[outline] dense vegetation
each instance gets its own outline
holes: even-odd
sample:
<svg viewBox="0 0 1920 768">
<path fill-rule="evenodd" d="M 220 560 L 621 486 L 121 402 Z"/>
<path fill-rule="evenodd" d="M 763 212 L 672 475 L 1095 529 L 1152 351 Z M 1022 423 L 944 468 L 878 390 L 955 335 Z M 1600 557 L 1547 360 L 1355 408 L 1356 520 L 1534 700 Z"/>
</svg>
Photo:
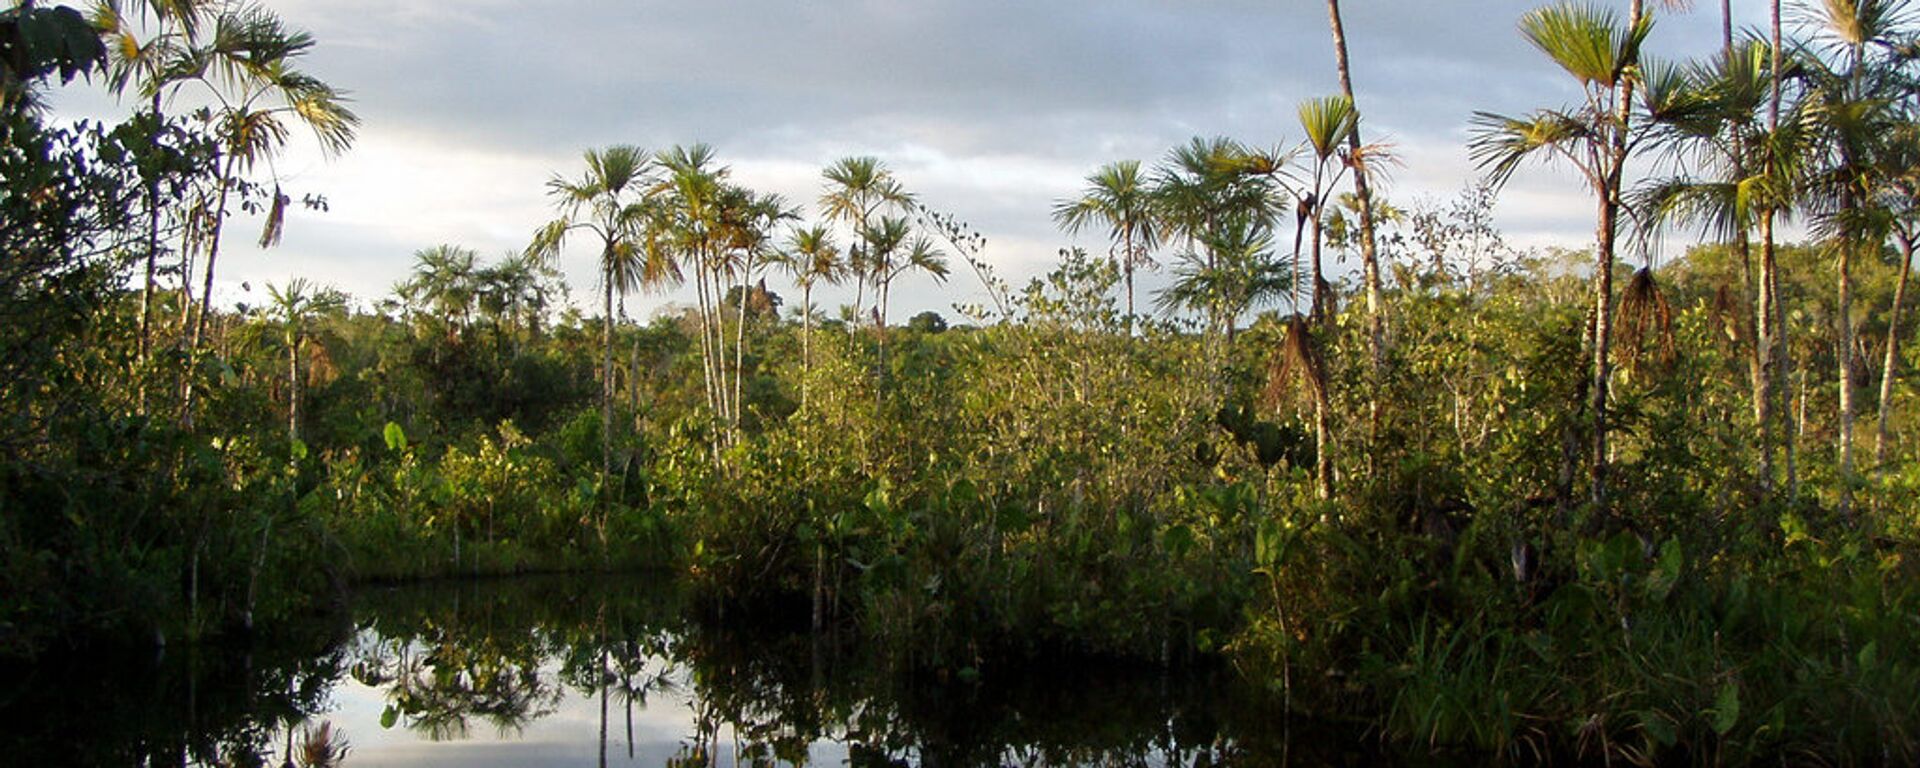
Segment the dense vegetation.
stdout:
<svg viewBox="0 0 1920 768">
<path fill-rule="evenodd" d="M 1352 92 L 1303 103 L 1300 147 L 1263 151 L 1230 139 L 1195 138 L 1156 163 L 1114 162 L 1053 212 L 1064 228 L 1110 232 L 1110 253 L 1065 250 L 1053 271 L 1021 288 L 1001 283 L 983 258 L 985 240 L 870 157 L 826 167 L 816 207 L 740 187 L 710 147 L 596 149 L 549 185 L 556 213 L 522 253 L 491 262 L 455 244 L 422 248 L 410 279 L 368 304 L 298 279 L 272 288 L 266 306 L 213 306 L 214 267 L 231 212 L 266 211 L 271 246 L 291 204 L 264 160 L 309 131 L 331 152 L 348 149 L 358 121 L 339 92 L 297 68 L 313 41 L 255 5 L 148 2 L 132 24 L 107 3 L 88 20 L 65 6 L 20 5 L 0 16 L 0 250 L 0 654 L 32 657 L 100 635 L 193 641 L 324 608 L 345 582 L 533 570 L 672 569 L 722 622 L 769 615 L 860 636 L 908 668 L 992 670 L 1007 660 L 1063 651 L 1151 659 L 1222 654 L 1298 712 L 1358 720 L 1404 748 L 1665 761 L 1920 760 L 1919 431 L 1902 343 L 1918 179 L 1913 19 L 1902 2 L 1837 0 L 1799 8 L 1798 39 L 1758 35 L 1699 63 L 1657 63 L 1639 51 L 1653 15 L 1636 0 L 1624 18 L 1594 5 L 1553 5 L 1522 18 L 1520 30 L 1588 95 L 1571 108 L 1477 117 L 1473 149 L 1490 175 L 1448 204 L 1391 205 L 1377 186 L 1393 148 L 1363 143 Z M 1575 165 L 1595 196 L 1597 242 L 1591 251 L 1515 251 L 1489 223 L 1500 182 L 1532 157 Z M 144 102 L 123 125 L 51 125 L 34 102 L 46 83 L 84 73 Z M 978 280 L 991 302 L 896 322 L 889 299 L 899 280 Z M 572 306 L 553 257 L 570 246 L 597 253 L 592 316 Z M 638 323 L 622 307 L 630 292 L 692 284 L 697 305 Z M 1662 229 L 1705 232 L 1711 242 L 1661 266 L 1651 256 Z M 848 280 L 859 297 L 835 319 L 813 308 L 812 288 Z M 1173 283 L 1136 305 L 1135 274 L 1160 260 Z M 164 109 L 186 91 L 207 105 L 183 115 Z M 1344 280 L 1325 261 L 1352 256 L 1362 268 Z M 1806 224 L 1806 242 L 1779 241 L 1787 220 Z M 1331 3 L 1342 82 L 1347 72 L 1337 4 Z"/>
</svg>

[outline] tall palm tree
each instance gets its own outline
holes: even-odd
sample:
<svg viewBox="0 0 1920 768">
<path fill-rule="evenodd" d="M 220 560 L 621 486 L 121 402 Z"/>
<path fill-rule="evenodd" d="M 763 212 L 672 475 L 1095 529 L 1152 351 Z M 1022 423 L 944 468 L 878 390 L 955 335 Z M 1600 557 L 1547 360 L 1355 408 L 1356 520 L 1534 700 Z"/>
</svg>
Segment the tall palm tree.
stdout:
<svg viewBox="0 0 1920 768">
<path fill-rule="evenodd" d="M 1837 257 L 1835 346 L 1838 358 L 1838 509 L 1843 519 L 1852 522 L 1853 448 L 1857 403 L 1854 372 L 1853 258 L 1868 248 L 1878 253 L 1888 234 L 1888 220 L 1871 203 L 1885 185 L 1889 171 L 1882 159 L 1897 150 L 1887 142 L 1889 137 L 1912 138 L 1902 129 L 1908 122 L 1898 109 L 1912 88 L 1899 52 L 1911 32 L 1908 0 L 1826 0 L 1821 5 L 1804 9 L 1802 20 L 1825 55 L 1808 58 L 1807 114 L 1819 143 L 1821 167 L 1811 176 L 1809 204 L 1814 208 L 1816 229 L 1827 236 Z"/>
<path fill-rule="evenodd" d="M 1470 152 L 1496 185 L 1502 184 L 1529 158 L 1541 156 L 1565 162 L 1579 171 L 1597 200 L 1596 249 L 1590 350 L 1592 370 L 1587 392 L 1592 434 L 1590 464 L 1591 500 L 1604 517 L 1606 508 L 1607 418 L 1614 262 L 1624 167 L 1632 146 L 1627 116 L 1632 103 L 1640 47 L 1652 27 L 1635 0 L 1635 15 L 1624 24 L 1612 10 L 1567 1 L 1527 13 L 1519 24 L 1524 37 L 1581 84 L 1586 102 L 1570 109 L 1542 109 L 1520 118 L 1477 112 Z"/>
<path fill-rule="evenodd" d="M 108 83 L 111 90 L 123 96 L 131 89 L 148 100 L 151 123 L 150 146 L 158 152 L 166 124 L 163 111 L 165 97 L 180 84 L 178 62 L 185 58 L 213 9 L 212 0 L 136 0 L 132 19 L 121 0 L 96 0 L 88 16 L 106 43 L 110 66 Z M 137 343 L 137 359 L 146 359 L 151 344 L 151 322 L 160 240 L 160 191 L 161 173 L 154 169 L 144 170 L 148 206 L 144 277 Z M 142 30 L 152 34 L 141 40 Z"/>
<path fill-rule="evenodd" d="M 613 302 L 616 291 L 623 296 L 634 290 L 672 285 L 680 279 L 679 266 L 658 249 L 647 247 L 647 227 L 655 215 L 650 193 L 654 169 L 650 153 L 631 145 L 615 145 L 602 150 L 589 149 L 583 155 L 586 171 L 573 180 L 557 175 L 546 184 L 560 216 L 537 230 L 525 255 L 546 264 L 558 256 L 570 232 L 581 231 L 591 234 L 599 242 L 599 274 L 603 291 L 602 442 L 603 453 L 602 486 L 610 482 L 613 393 L 613 340 L 615 325 Z M 598 530 L 604 545 L 606 506 L 604 502 Z"/>
<path fill-rule="evenodd" d="M 1134 273 L 1136 268 L 1155 266 L 1150 251 L 1157 245 L 1158 230 L 1150 188 L 1141 173 L 1141 163 L 1136 160 L 1123 160 L 1103 166 L 1086 178 L 1086 185 L 1078 198 L 1057 202 L 1053 210 L 1054 221 L 1070 234 L 1076 234 L 1088 224 L 1106 224 L 1113 244 L 1112 255 L 1122 268 L 1127 296 L 1127 332 L 1131 336 L 1135 313 Z"/>
<path fill-rule="evenodd" d="M 802 410 L 807 407 L 811 365 L 811 351 L 810 338 L 814 310 L 811 300 L 811 291 L 816 283 L 823 281 L 829 285 L 839 285 L 846 277 L 846 269 L 830 229 L 823 225 L 816 224 L 810 227 L 793 229 L 789 235 L 787 249 L 779 254 L 780 263 L 793 278 L 802 291 L 801 311 L 803 326 Z"/>
<path fill-rule="evenodd" d="M 703 381 L 709 407 L 720 421 L 732 423 L 724 366 L 725 340 L 719 317 L 725 291 L 720 285 L 725 266 L 725 224 L 723 220 L 730 168 L 719 165 L 712 149 L 703 143 L 676 147 L 660 152 L 655 160 L 666 172 L 659 189 L 663 198 L 661 231 L 666 238 L 662 243 L 676 252 L 692 271 L 695 283 L 703 368 Z"/>
<path fill-rule="evenodd" d="M 1777 188 L 1764 174 L 1763 150 L 1772 140 L 1762 122 L 1762 108 L 1767 98 L 1769 52 L 1765 43 L 1753 41 L 1723 50 L 1721 56 L 1695 67 L 1646 66 L 1646 104 L 1649 138 L 1691 171 L 1656 181 L 1639 193 L 1639 204 L 1647 213 L 1639 218 L 1649 225 L 1690 220 L 1730 247 L 1740 268 L 1741 335 L 1745 337 L 1753 419 L 1759 434 L 1759 473 L 1764 487 L 1771 484 L 1775 452 L 1772 437 L 1772 392 L 1767 373 L 1769 329 L 1765 296 L 1765 269 L 1761 270 L 1757 287 L 1750 237 L 1760 225 L 1761 212 L 1775 206 L 1768 191 Z"/>
<path fill-rule="evenodd" d="M 268 165 L 289 142 L 292 122 L 310 129 L 325 156 L 344 154 L 353 142 L 359 119 L 347 105 L 347 94 L 295 67 L 316 43 L 310 34 L 292 29 L 265 7 L 250 3 L 226 7 L 214 18 L 210 36 L 191 47 L 163 74 L 166 82 L 200 82 L 218 105 L 207 113 L 222 149 L 207 237 L 207 249 L 198 315 L 191 324 L 187 347 L 197 356 L 211 310 L 211 296 L 230 192 L 260 165 Z M 283 230 L 285 206 L 291 201 L 276 184 L 260 243 L 263 248 L 277 243 Z M 194 386 L 192 376 L 187 377 L 182 418 L 191 424 Z"/>
</svg>

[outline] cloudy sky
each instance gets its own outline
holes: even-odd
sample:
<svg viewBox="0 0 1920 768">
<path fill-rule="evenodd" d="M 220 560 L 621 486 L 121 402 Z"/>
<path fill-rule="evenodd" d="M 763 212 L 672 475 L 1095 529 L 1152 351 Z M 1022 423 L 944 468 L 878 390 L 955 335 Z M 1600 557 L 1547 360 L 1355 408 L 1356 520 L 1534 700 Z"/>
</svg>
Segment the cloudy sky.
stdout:
<svg viewBox="0 0 1920 768">
<path fill-rule="evenodd" d="M 331 210 L 294 214 L 281 247 L 261 253 L 251 241 L 256 225 L 239 222 L 224 248 L 220 299 L 257 300 L 265 281 L 304 275 L 371 298 L 408 273 L 414 251 L 439 243 L 463 244 L 491 257 L 523 247 L 536 226 L 553 215 L 542 185 L 556 173 L 578 174 L 581 150 L 620 142 L 655 148 L 699 141 L 713 145 L 739 182 L 814 207 L 822 165 L 853 153 L 879 156 L 923 202 L 969 222 L 988 237 L 987 259 L 1016 284 L 1044 270 L 1061 246 L 1106 249 L 1099 232 L 1069 238 L 1054 229 L 1047 213 L 1055 201 L 1073 194 L 1091 168 L 1118 158 L 1157 160 L 1192 135 L 1226 135 L 1265 147 L 1299 141 L 1293 106 L 1304 98 L 1338 92 L 1324 3 L 1314 0 L 564 0 L 270 0 L 282 17 L 319 38 L 305 68 L 350 93 L 365 124 L 351 153 L 328 161 L 301 135 L 276 169 L 291 192 L 326 194 Z M 1450 197 L 1474 176 L 1464 146 L 1473 110 L 1516 112 L 1575 100 L 1573 85 L 1521 39 L 1513 24 L 1537 0 L 1348 0 L 1344 12 L 1366 139 L 1391 141 L 1402 161 L 1384 191 L 1401 206 Z M 1570 175 L 1535 168 L 1515 178 L 1501 198 L 1497 220 L 1514 243 L 1579 246 L 1589 240 L 1591 206 Z M 1699 3 L 1695 11 L 1661 15 L 1650 46 L 1666 57 L 1695 56 L 1718 46 L 1717 3 Z M 985 297 L 964 270 L 942 288 L 918 276 L 896 289 L 896 316 Z M 126 109 L 87 90 L 70 89 L 59 97 L 61 113 L 96 116 Z M 592 255 L 583 243 L 561 261 L 578 302 L 593 288 Z M 641 315 L 685 296 L 671 294 L 630 299 L 629 311 Z M 1736 24 L 1758 24 L 1764 3 L 1739 0 Z M 851 297 L 816 297 L 827 307 Z"/>
</svg>

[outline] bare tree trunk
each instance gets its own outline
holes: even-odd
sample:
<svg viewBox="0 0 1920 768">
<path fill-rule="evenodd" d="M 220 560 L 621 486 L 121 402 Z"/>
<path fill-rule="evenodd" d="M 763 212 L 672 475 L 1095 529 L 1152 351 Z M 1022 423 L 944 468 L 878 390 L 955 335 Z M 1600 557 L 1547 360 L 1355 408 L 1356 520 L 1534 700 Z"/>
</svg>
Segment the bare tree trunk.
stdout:
<svg viewBox="0 0 1920 768">
<path fill-rule="evenodd" d="M 1612 318 L 1611 304 L 1617 207 L 1613 194 L 1613 187 L 1610 183 L 1607 189 L 1600 190 L 1600 206 L 1593 297 L 1591 377 L 1588 386 L 1589 407 L 1592 424 L 1590 467 L 1590 500 L 1601 517 L 1606 518 L 1608 457 L 1607 422 L 1608 386 L 1610 379 L 1610 341 Z"/>
<path fill-rule="evenodd" d="M 1371 430 L 1377 429 L 1380 379 L 1385 365 L 1386 308 L 1384 303 L 1382 279 L 1377 253 L 1374 214 L 1367 170 L 1363 164 L 1356 164 L 1353 170 L 1354 187 L 1359 209 L 1360 244 L 1369 316 L 1369 347 L 1375 392 L 1369 399 Z M 1327 4 L 1341 90 L 1358 114 L 1362 114 L 1352 87 L 1347 46 L 1338 0 L 1328 0 Z M 1358 158 L 1362 144 L 1358 122 L 1348 136 L 1349 152 Z"/>
<path fill-rule="evenodd" d="M 1854 463 L 1853 456 L 1853 436 L 1857 413 L 1853 372 L 1854 338 L 1851 313 L 1852 293 L 1851 259 L 1854 248 L 1853 244 L 1844 244 L 1840 251 L 1837 281 L 1838 297 L 1836 337 L 1836 349 L 1839 368 L 1839 423 L 1838 446 L 1839 480 L 1838 510 L 1843 521 L 1849 526 L 1853 525 L 1852 492 Z"/>
<path fill-rule="evenodd" d="M 1904 233 L 1898 233 L 1901 250 L 1900 273 L 1890 314 L 1882 377 L 1879 395 L 1874 458 L 1876 478 L 1884 473 L 1887 455 L 1888 422 L 1894 386 L 1898 373 L 1898 347 L 1901 313 L 1909 283 L 1913 246 L 1912 238 Z"/>
<path fill-rule="evenodd" d="M 603 359 L 602 382 L 602 446 L 603 450 L 601 482 L 602 487 L 600 516 L 596 526 L 596 533 L 604 550 L 606 544 L 606 525 L 609 514 L 612 494 L 611 463 L 611 444 L 613 392 L 613 336 L 615 327 L 613 309 L 614 280 L 611 247 L 603 255 Z"/>
</svg>

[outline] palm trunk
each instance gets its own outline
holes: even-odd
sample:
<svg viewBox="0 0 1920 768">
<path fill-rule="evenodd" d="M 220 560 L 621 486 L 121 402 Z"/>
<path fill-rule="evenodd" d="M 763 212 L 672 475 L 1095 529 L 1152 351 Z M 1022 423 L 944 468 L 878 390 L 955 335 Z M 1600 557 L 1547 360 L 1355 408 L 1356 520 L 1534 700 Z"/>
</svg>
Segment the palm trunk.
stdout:
<svg viewBox="0 0 1920 768">
<path fill-rule="evenodd" d="M 613 392 L 613 335 L 615 325 L 613 311 L 614 275 L 611 268 L 613 255 L 609 247 L 603 255 L 603 281 L 604 285 L 603 302 L 602 440 L 603 451 L 601 481 L 602 486 L 601 513 L 596 526 L 602 548 L 606 546 L 606 523 L 611 501 L 611 444 Z"/>
<path fill-rule="evenodd" d="M 1876 477 L 1884 473 L 1887 451 L 1888 422 L 1894 385 L 1898 372 L 1898 350 L 1900 315 L 1905 299 L 1910 275 L 1913 247 L 1912 238 L 1902 232 L 1899 236 L 1902 258 L 1899 277 L 1890 313 L 1886 347 L 1878 404 L 1874 459 Z"/>
<path fill-rule="evenodd" d="M 1608 455 L 1607 407 L 1610 372 L 1610 339 L 1612 319 L 1611 303 L 1614 261 L 1615 229 L 1618 207 L 1613 194 L 1614 185 L 1609 183 L 1606 189 L 1600 190 L 1599 225 L 1597 229 L 1597 250 L 1594 277 L 1592 335 L 1592 367 L 1588 390 L 1590 415 L 1592 422 L 1590 469 L 1590 500 L 1603 520 L 1606 516 Z"/>
<path fill-rule="evenodd" d="M 1132 229 L 1130 225 L 1125 231 L 1123 237 L 1123 247 L 1125 251 L 1123 258 L 1123 271 L 1127 296 L 1127 316 L 1125 322 L 1125 332 L 1128 337 L 1132 338 L 1136 312 L 1135 307 L 1134 272 L 1136 253 L 1134 249 Z"/>
<path fill-rule="evenodd" d="M 144 280 L 138 334 L 137 360 L 144 363 L 149 355 L 151 342 L 151 319 L 156 279 L 156 264 L 159 246 L 159 221 L 160 203 L 159 176 L 155 172 L 147 180 L 148 230 Z M 156 122 L 151 140 L 154 147 L 158 149 L 160 127 L 163 123 L 161 110 L 162 106 L 160 90 L 156 88 L 152 98 L 151 110 Z M 145 383 L 140 383 L 140 395 L 143 413 L 146 393 Z"/>
<path fill-rule="evenodd" d="M 1372 196 L 1366 169 L 1363 164 L 1356 164 L 1353 169 L 1355 194 L 1359 208 L 1360 244 L 1369 315 L 1369 347 L 1375 391 L 1370 399 L 1370 430 L 1377 429 L 1380 379 L 1385 363 L 1385 347 L 1386 325 L 1382 280 L 1377 254 Z M 1328 0 L 1327 4 L 1339 78 L 1342 93 L 1354 107 L 1356 114 L 1361 114 L 1351 83 L 1349 58 L 1338 0 Z M 1362 144 L 1357 120 L 1354 128 L 1348 135 L 1349 152 L 1358 158 Z"/>
<path fill-rule="evenodd" d="M 1329 419 L 1330 406 L 1327 392 L 1324 387 L 1315 388 L 1314 418 L 1316 457 L 1316 489 L 1318 497 L 1323 500 L 1333 498 L 1333 463 L 1331 453 Z"/>
<path fill-rule="evenodd" d="M 812 309 L 810 297 L 811 291 L 811 281 L 802 284 L 803 294 L 803 305 L 802 309 L 803 317 L 803 368 L 801 380 L 802 394 L 801 410 L 806 411 L 808 407 L 811 376 L 811 348 L 810 344 Z"/>
<path fill-rule="evenodd" d="M 1844 244 L 1840 251 L 1837 281 L 1838 297 L 1836 338 L 1839 392 L 1839 424 L 1838 445 L 1839 483 L 1838 510 L 1843 521 L 1849 526 L 1853 525 L 1852 494 L 1854 461 L 1853 456 L 1853 435 L 1857 414 L 1853 372 L 1854 342 L 1851 313 L 1852 293 L 1851 264 L 1853 244 Z"/>
<path fill-rule="evenodd" d="M 1755 409 L 1761 444 L 1761 482 L 1763 490 L 1772 492 L 1775 480 L 1773 463 L 1777 448 L 1774 432 L 1776 406 L 1785 390 L 1784 370 L 1777 347 L 1780 343 L 1776 319 L 1779 309 L 1776 251 L 1772 212 L 1766 212 L 1760 218 L 1761 254 L 1758 281 L 1759 294 L 1755 317 L 1754 354 L 1761 368 L 1759 387 Z"/>
<path fill-rule="evenodd" d="M 1311 236 L 1311 255 L 1312 277 L 1310 315 L 1316 323 L 1327 323 L 1331 317 L 1330 297 L 1326 296 L 1322 288 L 1324 281 L 1322 249 L 1323 237 L 1323 226 L 1319 207 L 1316 203 L 1310 224 Z"/>
<path fill-rule="evenodd" d="M 750 290 L 749 281 L 752 271 L 752 258 L 749 254 L 743 263 L 738 306 L 736 334 L 734 376 L 732 395 L 733 427 L 736 433 L 739 431 L 743 403 L 741 395 L 744 376 L 744 352 L 748 302 Z"/>
<path fill-rule="evenodd" d="M 290 444 L 299 440 L 300 384 L 299 355 L 299 337 L 297 332 L 290 330 L 288 336 L 289 360 L 289 410 L 288 433 Z"/>
</svg>

